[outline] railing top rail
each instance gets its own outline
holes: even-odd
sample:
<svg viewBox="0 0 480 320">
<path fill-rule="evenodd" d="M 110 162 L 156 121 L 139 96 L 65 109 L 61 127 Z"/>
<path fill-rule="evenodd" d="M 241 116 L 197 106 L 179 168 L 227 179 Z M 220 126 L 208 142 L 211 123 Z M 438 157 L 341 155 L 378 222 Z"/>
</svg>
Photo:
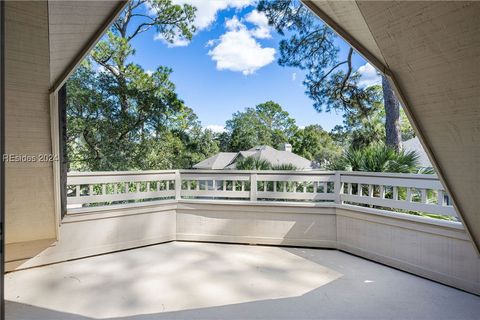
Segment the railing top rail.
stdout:
<svg viewBox="0 0 480 320">
<path fill-rule="evenodd" d="M 167 174 L 173 174 L 177 172 L 179 170 L 146 170 L 144 171 L 107 171 L 85 172 L 80 172 L 76 171 L 68 172 L 68 177 L 77 177 L 98 176 L 123 176 L 144 175 Z"/>
<path fill-rule="evenodd" d="M 336 173 L 333 171 L 309 170 L 302 171 L 279 170 L 212 170 L 182 169 L 180 170 L 155 170 L 133 171 L 107 171 L 85 172 L 74 171 L 68 172 L 68 177 L 100 176 L 139 175 L 162 174 L 169 174 L 178 172 L 182 173 L 195 174 L 220 174 L 224 175 L 235 174 L 246 174 L 244 175 L 253 174 L 270 174 L 301 175 L 311 175 L 315 174 L 328 175 L 333 175 Z"/>
<path fill-rule="evenodd" d="M 68 176 L 74 177 L 93 176 L 107 176 L 130 175 L 168 174 L 179 172 L 182 173 L 200 174 L 211 173 L 227 175 L 230 174 L 250 174 L 254 173 L 259 174 L 273 174 L 277 175 L 281 174 L 288 175 L 312 175 L 316 174 L 327 175 L 334 175 L 339 172 L 342 175 L 373 177 L 395 177 L 409 179 L 421 179 L 436 180 L 439 178 L 434 174 L 421 174 L 399 173 L 368 172 L 356 171 L 331 171 L 315 170 L 293 171 L 287 170 L 212 170 L 183 169 L 179 170 L 154 170 L 132 171 L 106 171 L 86 172 L 74 171 L 68 172 Z"/>
<path fill-rule="evenodd" d="M 335 173 L 334 171 L 312 170 L 214 170 L 192 169 L 183 169 L 178 171 L 181 173 L 188 173 L 197 174 L 195 173 L 203 174 L 207 173 L 224 174 L 226 175 L 231 174 L 273 174 L 280 175 L 278 174 L 293 175 L 311 175 L 315 174 L 330 175 L 334 175 Z"/>
<path fill-rule="evenodd" d="M 347 176 L 354 176 L 377 177 L 389 177 L 393 178 L 412 179 L 421 179 L 434 180 L 438 180 L 438 176 L 435 174 L 422 174 L 400 173 L 394 173 L 374 172 L 352 171 L 335 171 L 342 175 Z"/>
</svg>

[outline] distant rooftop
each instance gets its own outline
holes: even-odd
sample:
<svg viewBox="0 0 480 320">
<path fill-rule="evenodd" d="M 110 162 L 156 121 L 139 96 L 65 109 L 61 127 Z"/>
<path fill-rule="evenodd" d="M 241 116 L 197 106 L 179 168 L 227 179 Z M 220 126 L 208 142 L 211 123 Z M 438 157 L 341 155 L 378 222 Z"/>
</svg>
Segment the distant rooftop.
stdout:
<svg viewBox="0 0 480 320">
<path fill-rule="evenodd" d="M 257 146 L 248 150 L 233 153 L 231 152 L 221 152 L 213 156 L 198 163 L 193 166 L 194 169 L 236 169 L 235 162 L 242 158 L 253 157 L 267 161 L 273 165 L 285 165 L 289 164 L 294 166 L 300 170 L 308 170 L 317 168 L 316 163 L 298 155 L 290 151 L 278 150 L 266 145 L 260 145 L 262 146 Z M 284 150 L 289 150 L 288 145 Z"/>
<path fill-rule="evenodd" d="M 418 157 L 419 164 L 421 167 L 430 168 L 428 167 L 433 167 L 418 137 L 414 137 L 416 138 L 413 138 L 403 142 L 402 145 L 405 151 L 414 151 L 418 154 L 419 158 Z"/>
</svg>

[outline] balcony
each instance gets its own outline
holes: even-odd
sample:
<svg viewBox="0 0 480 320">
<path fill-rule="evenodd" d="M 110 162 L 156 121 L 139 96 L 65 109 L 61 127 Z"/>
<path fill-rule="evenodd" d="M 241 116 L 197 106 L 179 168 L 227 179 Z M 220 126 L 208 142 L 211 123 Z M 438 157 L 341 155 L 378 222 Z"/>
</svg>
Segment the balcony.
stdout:
<svg viewBox="0 0 480 320">
<path fill-rule="evenodd" d="M 441 183 L 435 175 L 390 174 L 358 172 L 291 171 L 223 171 L 175 170 L 169 171 L 70 173 L 67 182 L 67 213 L 62 222 L 59 240 L 48 247 L 27 257 L 24 247 L 11 248 L 18 256 L 6 265 L 11 271 L 60 262 L 52 265 L 11 273 L 7 279 L 7 294 L 12 318 L 27 319 L 39 314 L 50 319 L 83 319 L 106 318 L 147 319 L 153 315 L 158 318 L 220 317 L 243 318 L 250 312 L 255 317 L 276 319 L 281 317 L 312 318 L 322 313 L 333 318 L 402 318 L 405 314 L 395 311 L 395 304 L 413 305 L 422 300 L 422 306 L 411 310 L 411 318 L 441 318 L 457 312 L 467 318 L 474 318 L 480 307 L 480 298 L 440 284 L 445 284 L 476 294 L 480 293 L 480 261 Z M 31 287 L 53 293 L 53 297 L 28 292 Z M 345 300 L 355 307 L 344 309 Z M 340 297 L 334 303 L 327 297 Z M 372 306 L 382 304 L 377 311 Z M 432 282 L 413 275 L 436 281 Z"/>
</svg>

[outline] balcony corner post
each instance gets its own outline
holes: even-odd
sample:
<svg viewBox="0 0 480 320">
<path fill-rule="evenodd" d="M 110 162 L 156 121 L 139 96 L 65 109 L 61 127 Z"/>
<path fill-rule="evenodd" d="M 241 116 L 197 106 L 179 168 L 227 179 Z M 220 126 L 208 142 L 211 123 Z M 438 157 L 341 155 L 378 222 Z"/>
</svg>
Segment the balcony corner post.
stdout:
<svg viewBox="0 0 480 320">
<path fill-rule="evenodd" d="M 257 173 L 252 173 L 250 176 L 250 201 L 257 201 Z"/>
<path fill-rule="evenodd" d="M 181 196 L 182 182 L 181 175 L 179 170 L 178 170 L 176 171 L 175 172 L 175 200 L 177 201 L 181 200 Z"/>
<path fill-rule="evenodd" d="M 342 204 L 341 196 L 342 190 L 341 176 L 340 172 L 336 171 L 335 174 L 334 187 L 335 199 L 335 203 L 338 204 Z"/>
</svg>

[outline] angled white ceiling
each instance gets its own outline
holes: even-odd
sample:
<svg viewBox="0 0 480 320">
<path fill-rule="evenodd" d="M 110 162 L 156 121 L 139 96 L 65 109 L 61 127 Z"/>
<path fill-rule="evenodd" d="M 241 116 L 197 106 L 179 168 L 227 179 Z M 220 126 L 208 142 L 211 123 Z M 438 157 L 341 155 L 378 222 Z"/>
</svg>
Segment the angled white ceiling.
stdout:
<svg viewBox="0 0 480 320">
<path fill-rule="evenodd" d="M 91 47 L 109 24 L 114 16 L 120 11 L 125 1 L 100 0 L 94 1 L 73 1 L 59 0 L 59 1 L 48 1 L 49 19 L 49 29 L 51 84 L 52 87 L 57 85 L 71 70 L 76 65 L 78 61 Z"/>
</svg>

